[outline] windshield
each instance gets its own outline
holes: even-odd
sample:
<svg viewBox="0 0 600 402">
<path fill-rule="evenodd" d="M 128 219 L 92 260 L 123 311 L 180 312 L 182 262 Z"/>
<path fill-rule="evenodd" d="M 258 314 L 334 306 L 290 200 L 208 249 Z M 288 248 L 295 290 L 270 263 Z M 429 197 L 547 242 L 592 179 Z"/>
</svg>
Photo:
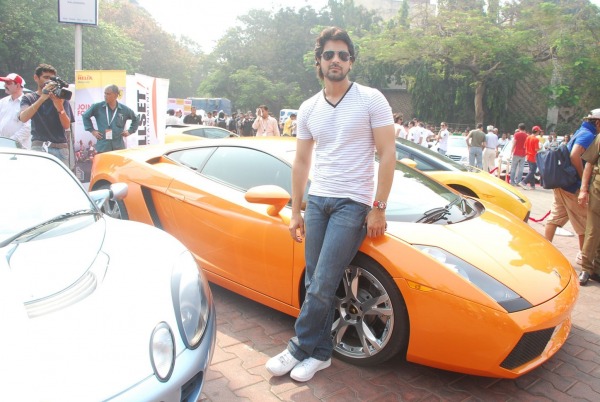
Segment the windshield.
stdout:
<svg viewBox="0 0 600 402">
<path fill-rule="evenodd" d="M 0 241 L 11 237 L 18 233 L 65 214 L 89 210 L 98 211 L 95 206 L 73 176 L 66 171 L 66 167 L 59 162 L 41 156 L 20 154 L 5 152 L 0 152 L 0 185 L 3 190 L 0 199 Z"/>
<path fill-rule="evenodd" d="M 425 175 L 408 167 L 399 161 L 396 168 L 393 182 L 387 205 L 386 214 L 387 221 L 415 222 L 419 221 L 427 223 L 455 223 L 475 216 L 476 212 L 471 200 L 464 202 L 461 196 Z M 440 220 L 423 220 L 424 215 L 433 210 L 447 208 L 448 213 L 439 216 Z"/>
<path fill-rule="evenodd" d="M 398 143 L 405 147 L 410 148 L 411 153 L 415 155 L 415 158 L 410 158 L 417 162 L 417 168 L 422 171 L 433 170 L 443 170 L 466 171 L 470 170 L 464 165 L 458 163 L 448 157 L 430 149 L 417 144 L 411 141 L 403 139 L 397 139 Z M 428 163 L 427 164 L 427 159 L 432 159 L 440 167 L 435 167 Z M 398 149 L 398 144 L 397 146 L 397 159 L 401 159 L 398 156 L 402 156 Z"/>
<path fill-rule="evenodd" d="M 449 146 L 452 147 L 463 148 L 467 148 L 466 140 L 464 136 L 450 136 L 449 139 Z"/>
</svg>

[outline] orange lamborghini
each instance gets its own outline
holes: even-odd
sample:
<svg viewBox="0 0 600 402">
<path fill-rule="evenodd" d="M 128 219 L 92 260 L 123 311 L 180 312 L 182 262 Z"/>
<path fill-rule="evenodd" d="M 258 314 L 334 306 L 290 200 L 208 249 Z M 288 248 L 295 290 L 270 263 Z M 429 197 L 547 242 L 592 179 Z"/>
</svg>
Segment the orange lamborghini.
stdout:
<svg viewBox="0 0 600 402">
<path fill-rule="evenodd" d="M 564 343 L 571 329 L 570 315 L 578 295 L 578 282 L 571 264 L 555 247 L 522 221 L 485 201 L 465 197 L 402 163 L 398 163 L 387 211 L 388 229 L 385 236 L 365 240 L 339 286 L 335 321 L 331 330 L 337 358 L 360 365 L 376 364 L 399 354 L 410 361 L 444 369 L 484 376 L 514 378 L 546 362 Z M 104 205 L 105 212 L 114 216 L 148 223 L 171 233 L 190 249 L 210 281 L 256 301 L 291 315 L 298 315 L 304 294 L 304 244 L 293 242 L 288 230 L 290 217 L 291 165 L 295 152 L 295 138 L 266 138 L 206 140 L 145 147 L 99 154 L 94 159 L 90 189 L 104 188 L 117 181 L 129 184 L 129 195 L 123 200 Z"/>
</svg>

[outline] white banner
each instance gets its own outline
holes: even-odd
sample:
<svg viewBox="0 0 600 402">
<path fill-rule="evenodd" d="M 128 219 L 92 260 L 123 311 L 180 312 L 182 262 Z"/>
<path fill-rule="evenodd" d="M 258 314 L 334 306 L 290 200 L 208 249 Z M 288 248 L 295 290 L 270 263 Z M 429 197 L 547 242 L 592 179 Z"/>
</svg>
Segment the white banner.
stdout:
<svg viewBox="0 0 600 402">
<path fill-rule="evenodd" d="M 138 116 L 140 125 L 136 134 L 127 137 L 127 148 L 144 145 L 164 143 L 165 128 L 169 83 L 168 79 L 157 78 L 135 73 L 135 75 L 128 75 L 126 85 L 127 99 L 126 103 Z"/>
</svg>

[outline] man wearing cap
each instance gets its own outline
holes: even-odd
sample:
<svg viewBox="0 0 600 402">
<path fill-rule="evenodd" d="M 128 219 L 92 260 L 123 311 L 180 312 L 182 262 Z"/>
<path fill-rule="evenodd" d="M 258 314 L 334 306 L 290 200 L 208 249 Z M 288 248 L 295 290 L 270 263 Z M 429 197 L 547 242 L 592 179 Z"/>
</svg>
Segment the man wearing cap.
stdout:
<svg viewBox="0 0 600 402">
<path fill-rule="evenodd" d="M 532 190 L 535 190 L 535 174 L 537 167 L 536 154 L 540 149 L 540 145 L 539 136 L 543 132 L 539 126 L 534 126 L 532 129 L 532 133 L 526 138 L 525 143 L 526 159 L 528 163 L 529 167 L 529 171 L 527 175 L 523 180 L 518 183 L 520 187 L 526 190 L 528 189 L 527 184 L 530 184 Z"/>
<path fill-rule="evenodd" d="M 582 269 L 579 275 L 579 281 L 581 286 L 585 286 L 590 279 L 600 282 L 600 175 L 597 173 L 600 166 L 600 136 L 597 135 L 594 141 L 582 155 L 582 159 L 586 162 L 582 177 L 582 181 L 578 197 L 578 203 L 582 206 L 587 206 L 587 215 L 586 226 L 582 251 Z M 588 121 L 596 126 L 596 131 L 600 130 L 600 109 L 594 109 L 588 117 Z"/>
<path fill-rule="evenodd" d="M 27 94 L 22 97 L 19 118 L 21 122 L 25 123 L 31 120 L 32 150 L 45 151 L 54 155 L 70 168 L 69 157 L 69 147 L 68 140 L 70 136 L 70 125 L 75 120 L 68 100 L 58 98 L 53 92 L 58 85 L 50 79 L 58 74 L 56 69 L 49 64 L 40 64 L 36 69 L 34 75 L 38 88 L 36 92 Z"/>
<path fill-rule="evenodd" d="M 18 142 L 24 148 L 31 149 L 31 124 L 28 122 L 24 123 L 18 120 L 18 116 L 20 111 L 20 105 L 23 94 L 23 86 L 26 84 L 22 77 L 12 72 L 5 77 L 0 77 L 0 81 L 5 82 L 5 91 L 8 95 L 0 100 L 0 137 L 4 137 L 12 139 Z"/>
<path fill-rule="evenodd" d="M 580 250 L 583 248 L 585 234 L 587 215 L 587 204 L 579 203 L 578 199 L 580 187 L 582 187 L 582 180 L 579 179 L 575 184 L 567 188 L 559 188 L 553 189 L 554 201 L 551 207 L 551 213 L 548 221 L 545 227 L 545 236 L 547 240 L 552 241 L 557 227 L 561 227 L 569 221 L 578 237 Z M 600 119 L 600 109 L 595 109 L 591 114 L 585 117 L 583 122 L 580 127 L 573 135 L 567 144 L 570 154 L 571 163 L 577 171 L 579 178 L 582 178 L 584 169 L 582 155 L 590 146 L 594 140 L 598 132 L 598 124 L 597 120 Z M 583 264 L 583 253 L 580 251 L 576 259 L 579 264 Z M 588 182 L 583 187 L 587 189 Z"/>
</svg>

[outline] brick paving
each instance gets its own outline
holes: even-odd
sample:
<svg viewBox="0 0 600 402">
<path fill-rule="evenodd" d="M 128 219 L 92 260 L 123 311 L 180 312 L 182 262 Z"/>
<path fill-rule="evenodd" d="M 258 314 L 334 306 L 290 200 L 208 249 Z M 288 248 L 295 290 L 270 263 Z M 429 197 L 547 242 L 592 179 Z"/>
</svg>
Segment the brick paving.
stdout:
<svg viewBox="0 0 600 402">
<path fill-rule="evenodd" d="M 289 376 L 273 377 L 264 368 L 265 362 L 284 348 L 293 331 L 294 318 L 258 304 L 217 286 L 211 286 L 217 309 L 217 344 L 200 401 L 308 401 L 346 402 L 353 401 L 543 401 L 600 401 L 600 284 L 592 281 L 582 288 L 573 315 L 573 327 L 566 344 L 552 359 L 533 371 L 514 380 L 498 379 L 473 376 L 435 369 L 395 359 L 375 367 L 358 367 L 334 359 L 330 368 L 320 372 L 308 383 L 294 382 Z M 541 220 L 549 210 L 553 192 L 539 188 L 525 193 L 533 204 L 531 218 Z M 578 271 L 575 259 L 578 249 L 577 238 L 572 235 L 572 228 L 568 224 L 554 242 Z M 538 222 L 531 220 L 530 225 L 541 234 L 544 230 L 544 221 Z"/>
</svg>

